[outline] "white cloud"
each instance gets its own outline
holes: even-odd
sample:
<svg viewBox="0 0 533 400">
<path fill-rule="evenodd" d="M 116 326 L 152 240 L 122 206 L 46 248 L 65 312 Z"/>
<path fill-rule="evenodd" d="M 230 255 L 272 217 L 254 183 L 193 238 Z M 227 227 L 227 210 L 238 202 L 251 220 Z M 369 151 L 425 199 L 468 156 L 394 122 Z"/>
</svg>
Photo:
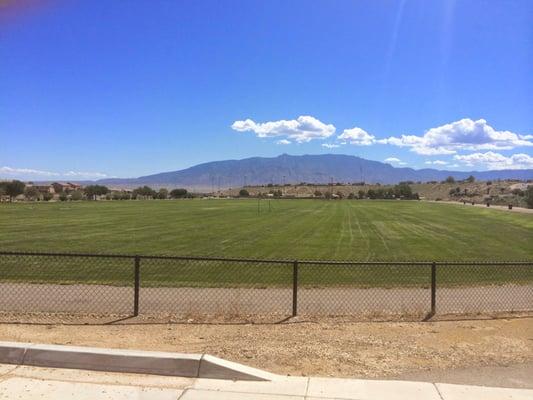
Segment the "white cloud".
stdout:
<svg viewBox="0 0 533 400">
<path fill-rule="evenodd" d="M 525 153 L 514 154 L 508 157 L 501 154 L 490 151 L 485 153 L 474 153 L 467 155 L 458 155 L 454 156 L 454 159 L 469 167 L 480 166 L 489 169 L 526 169 L 533 168 L 533 157 Z"/>
<path fill-rule="evenodd" d="M 231 125 L 232 129 L 241 132 L 252 131 L 259 137 L 275 137 L 284 136 L 299 143 L 309 142 L 314 139 L 324 139 L 329 137 L 334 134 L 336 129 L 334 125 L 321 123 L 321 121 L 311 116 L 300 116 L 295 120 L 285 120 L 273 121 L 262 123 L 257 123 L 250 119 L 236 121 Z"/>
<path fill-rule="evenodd" d="M 341 146 L 338 144 L 326 143 L 324 143 L 320 146 L 331 149 L 333 148 L 337 148 Z"/>
<path fill-rule="evenodd" d="M 0 174 L 11 175 L 25 175 L 46 176 L 59 176 L 59 173 L 32 169 L 22 168 L 13 168 L 5 166 L 4 167 L 0 167 Z"/>
<path fill-rule="evenodd" d="M 392 163 L 396 163 L 401 161 L 400 159 L 393 157 L 389 157 L 384 160 L 384 162 Z"/>
<path fill-rule="evenodd" d="M 286 139 L 281 139 L 276 142 L 276 144 L 281 145 L 287 145 L 291 144 L 291 141 L 290 141 Z"/>
<path fill-rule="evenodd" d="M 356 145 L 366 146 L 371 145 L 375 143 L 375 136 L 370 134 L 364 130 L 358 127 L 355 127 L 350 129 L 345 129 L 342 134 L 337 137 L 339 139 L 347 142 L 351 144 Z"/>
<path fill-rule="evenodd" d="M 63 178 L 90 179 L 94 179 L 105 178 L 109 176 L 103 173 L 97 172 L 82 172 L 78 171 L 56 172 L 23 168 L 14 168 L 5 166 L 0 168 L 0 176 L 4 175 L 10 178 L 32 179 L 33 178 Z"/>
<path fill-rule="evenodd" d="M 437 160 L 433 161 L 426 161 L 425 164 L 430 165 L 447 165 L 448 163 L 448 162 L 441 160 Z"/>
<path fill-rule="evenodd" d="M 430 129 L 422 136 L 410 135 L 404 135 L 377 140 L 376 143 L 389 144 L 401 147 L 410 147 L 412 151 L 422 155 L 453 154 L 460 150 L 507 150 L 522 146 L 533 146 L 532 135 L 521 135 L 508 131 L 498 131 L 491 127 L 483 118 L 476 121 L 466 118 L 455 122 Z"/>
<path fill-rule="evenodd" d="M 399 159 L 395 157 L 389 157 L 384 160 L 384 162 L 392 164 L 402 165 L 407 165 L 407 163 L 402 161 Z"/>
<path fill-rule="evenodd" d="M 94 172 L 81 172 L 69 171 L 63 174 L 63 175 L 67 177 L 88 178 L 86 179 L 93 178 L 103 178 L 108 177 L 108 175 L 104 173 Z"/>
</svg>

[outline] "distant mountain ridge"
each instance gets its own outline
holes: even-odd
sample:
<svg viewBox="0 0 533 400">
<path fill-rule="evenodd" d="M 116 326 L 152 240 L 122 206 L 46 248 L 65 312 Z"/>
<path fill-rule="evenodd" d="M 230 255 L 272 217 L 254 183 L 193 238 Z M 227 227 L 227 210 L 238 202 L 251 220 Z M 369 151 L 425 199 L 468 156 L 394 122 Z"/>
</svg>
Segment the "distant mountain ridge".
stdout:
<svg viewBox="0 0 533 400">
<path fill-rule="evenodd" d="M 517 179 L 524 180 L 533 179 L 533 169 L 519 170 L 471 171 L 470 172 L 427 169 L 397 168 L 382 162 L 367 160 L 356 156 L 331 154 L 294 156 L 283 154 L 277 157 L 255 157 L 238 160 L 215 161 L 201 164 L 182 170 L 162 173 L 127 179 L 104 179 L 97 181 L 102 184 L 129 187 L 143 185 L 174 187 L 183 187 L 193 189 L 213 189 L 267 184 L 300 183 L 359 182 L 393 184 L 402 181 L 440 181 L 451 175 L 456 179 L 464 179 L 472 174 L 477 180 Z"/>
</svg>

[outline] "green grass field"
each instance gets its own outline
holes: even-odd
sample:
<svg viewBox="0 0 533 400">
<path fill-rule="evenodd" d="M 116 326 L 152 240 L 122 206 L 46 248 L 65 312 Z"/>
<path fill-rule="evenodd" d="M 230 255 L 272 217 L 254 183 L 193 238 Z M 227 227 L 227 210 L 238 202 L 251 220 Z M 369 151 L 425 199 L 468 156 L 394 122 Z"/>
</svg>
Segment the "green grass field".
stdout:
<svg viewBox="0 0 533 400">
<path fill-rule="evenodd" d="M 259 209 L 257 200 L 183 200 L 179 201 L 136 201 L 2 204 L 0 208 L 0 250 L 186 255 L 290 259 L 375 260 L 533 260 L 533 215 L 455 205 L 409 201 L 365 201 L 269 200 L 262 200 Z"/>
<path fill-rule="evenodd" d="M 489 260 L 512 261 L 533 259 L 533 215 L 454 205 L 407 201 L 344 201 L 298 200 L 253 200 L 197 200 L 174 201 L 74 202 L 64 203 L 4 204 L 0 206 L 0 249 L 18 251 L 113 253 L 152 255 L 182 255 L 284 259 L 420 261 L 440 261 Z M 142 286 L 213 286 L 222 287 L 245 286 L 291 286 L 292 263 L 276 265 L 227 262 L 142 260 Z M 131 286 L 133 282 L 132 259 L 19 257 L 0 256 L 0 282 L 62 283 L 102 283 Z M 361 286 L 427 286 L 430 282 L 430 269 L 426 266 L 360 266 L 356 268 L 301 264 L 299 277 L 301 285 L 314 286 L 340 285 Z M 477 267 L 443 268 L 438 273 L 439 284 L 456 285 L 533 282 L 533 267 Z"/>
</svg>

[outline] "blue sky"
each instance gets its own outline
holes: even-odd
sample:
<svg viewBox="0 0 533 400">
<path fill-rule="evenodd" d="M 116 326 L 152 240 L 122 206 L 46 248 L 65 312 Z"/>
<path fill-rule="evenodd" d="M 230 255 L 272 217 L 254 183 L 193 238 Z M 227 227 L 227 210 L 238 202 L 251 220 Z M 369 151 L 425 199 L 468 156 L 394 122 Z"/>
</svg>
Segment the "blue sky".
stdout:
<svg viewBox="0 0 533 400">
<path fill-rule="evenodd" d="M 205 161 L 288 154 L 340 153 L 417 168 L 431 167 L 456 170 L 518 168 L 533 168 L 533 1 L 519 1 L 425 1 L 135 1 L 24 1 L 0 5 L 0 178 L 45 179 L 82 179 L 109 176 L 128 177 L 180 169 Z"/>
</svg>

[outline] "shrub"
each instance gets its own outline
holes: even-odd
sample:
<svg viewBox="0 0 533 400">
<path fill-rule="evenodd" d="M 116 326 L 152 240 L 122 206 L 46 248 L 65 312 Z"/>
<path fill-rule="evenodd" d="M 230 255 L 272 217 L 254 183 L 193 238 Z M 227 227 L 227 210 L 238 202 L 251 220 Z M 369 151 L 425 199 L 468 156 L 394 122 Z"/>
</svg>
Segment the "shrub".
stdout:
<svg viewBox="0 0 533 400">
<path fill-rule="evenodd" d="M 36 188 L 32 186 L 29 186 L 25 188 L 24 194 L 27 199 L 34 200 L 38 198 L 39 196 L 39 192 Z"/>
<path fill-rule="evenodd" d="M 394 187 L 394 195 L 398 198 L 402 198 L 409 199 L 413 198 L 413 195 L 411 187 L 406 183 L 400 183 Z"/>
<path fill-rule="evenodd" d="M 186 197 L 188 193 L 186 189 L 180 188 L 176 188 L 178 189 L 173 189 L 170 193 L 170 197 L 175 199 L 178 198 L 182 198 Z"/>
<path fill-rule="evenodd" d="M 73 191 L 70 195 L 71 200 L 82 200 L 83 198 L 83 193 L 80 191 Z"/>
<path fill-rule="evenodd" d="M 160 188 L 157 194 L 157 197 L 160 199 L 167 199 L 169 195 L 169 193 L 167 189 L 165 188 Z"/>
<path fill-rule="evenodd" d="M 239 192 L 239 196 L 242 197 L 248 197 L 250 196 L 249 192 L 245 189 L 241 189 Z"/>
<path fill-rule="evenodd" d="M 525 192 L 525 200 L 528 207 L 529 208 L 533 208 L 533 185 L 530 185 Z"/>
</svg>

